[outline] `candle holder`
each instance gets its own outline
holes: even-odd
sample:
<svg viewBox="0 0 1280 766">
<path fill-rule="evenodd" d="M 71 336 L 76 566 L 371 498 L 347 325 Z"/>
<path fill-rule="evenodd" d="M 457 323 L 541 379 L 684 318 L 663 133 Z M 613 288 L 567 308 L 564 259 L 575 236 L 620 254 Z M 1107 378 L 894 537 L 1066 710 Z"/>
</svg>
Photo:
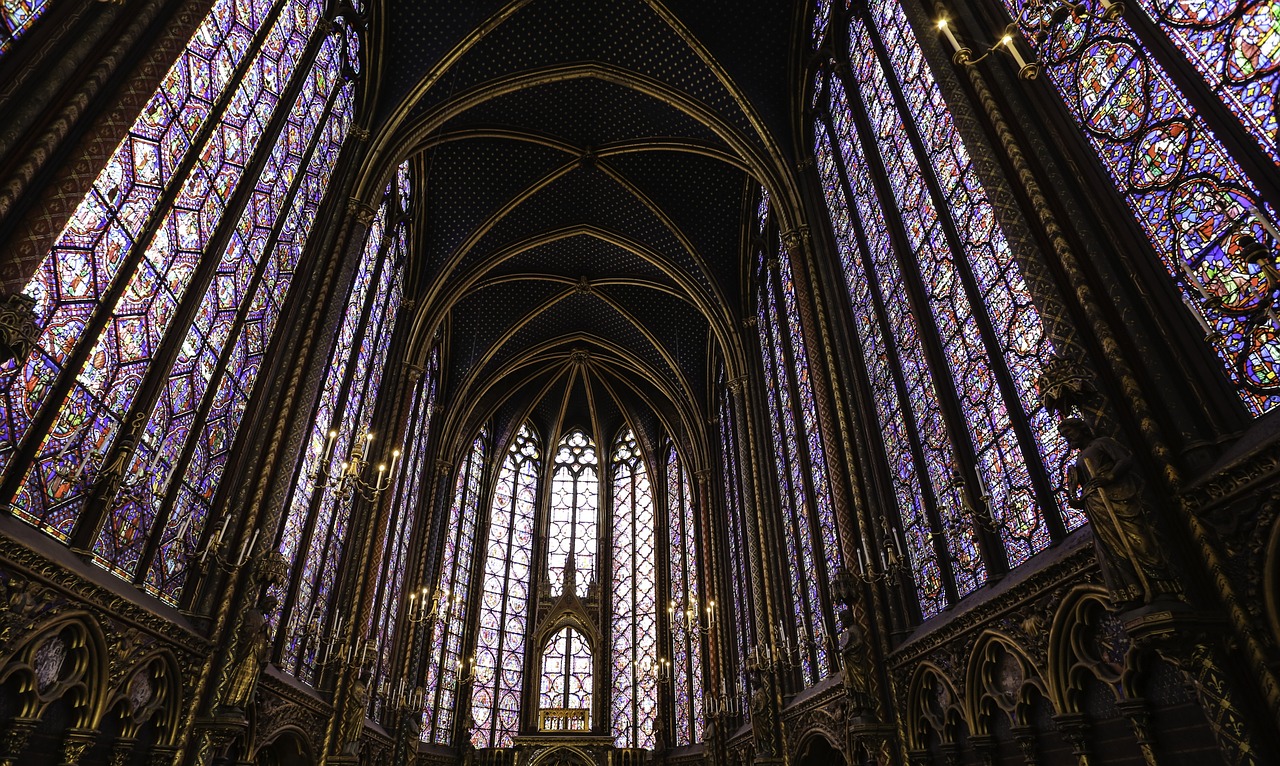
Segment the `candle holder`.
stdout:
<svg viewBox="0 0 1280 766">
<path fill-rule="evenodd" d="M 671 600 L 669 607 L 669 625 L 674 639 L 678 623 L 682 625 L 684 630 L 689 634 L 697 637 L 710 636 L 713 630 L 716 617 L 715 601 L 709 601 L 704 611 L 699 611 L 696 598 L 690 601 L 688 608 L 680 609 L 677 601 Z"/>
<path fill-rule="evenodd" d="M 850 575 L 867 584 L 896 581 L 903 573 L 908 572 L 910 564 L 905 539 L 900 529 L 892 526 L 882 516 L 880 520 L 882 545 L 879 551 L 879 558 L 870 554 L 871 545 L 864 535 L 860 541 L 857 549 L 858 561 L 857 571 L 850 571 Z"/>
<path fill-rule="evenodd" d="M 400 458 L 400 449 L 393 449 L 389 468 L 385 462 L 378 465 L 376 476 L 371 479 L 365 479 L 365 474 L 371 467 L 371 463 L 365 458 L 371 448 L 374 435 L 368 431 L 361 437 L 356 439 L 349 455 L 340 465 L 340 470 L 335 474 L 330 471 L 333 448 L 338 434 L 337 430 L 330 430 L 322 459 L 312 477 L 317 486 L 334 491 L 340 499 L 356 495 L 370 503 L 375 503 L 384 491 L 390 487 Z"/>
<path fill-rule="evenodd" d="M 655 662 L 646 658 L 646 664 L 641 671 L 641 676 L 655 680 L 658 684 L 664 684 L 669 683 L 672 679 L 672 670 L 670 660 L 659 657 L 657 661 Z"/>
<path fill-rule="evenodd" d="M 953 49 L 952 61 L 959 66 L 974 66 L 999 50 L 1003 50 L 1011 56 L 1018 68 L 1018 74 L 1022 79 L 1033 80 L 1039 75 L 1040 63 L 1025 59 L 1017 45 L 1015 37 L 1020 31 L 1017 23 L 1008 25 L 1003 31 L 996 43 L 985 49 L 983 53 L 975 58 L 973 50 L 960 44 L 951 29 L 948 19 L 943 18 L 938 21 L 938 27 Z"/>
<path fill-rule="evenodd" d="M 455 671 L 452 678 L 446 681 L 446 688 L 453 689 L 457 689 L 473 682 L 476 677 L 476 661 L 473 655 L 465 664 L 462 659 L 458 659 L 455 664 Z"/>
</svg>

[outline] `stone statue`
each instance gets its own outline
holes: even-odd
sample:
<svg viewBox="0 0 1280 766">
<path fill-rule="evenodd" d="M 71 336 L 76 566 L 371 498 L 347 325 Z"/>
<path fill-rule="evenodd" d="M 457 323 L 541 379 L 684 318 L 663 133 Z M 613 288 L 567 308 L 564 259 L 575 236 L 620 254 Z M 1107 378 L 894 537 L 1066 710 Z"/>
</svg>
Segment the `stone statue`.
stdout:
<svg viewBox="0 0 1280 766">
<path fill-rule="evenodd" d="M 869 648 L 863 632 L 856 625 L 850 624 L 840 633 L 840 650 L 843 669 L 843 678 L 846 694 L 853 709 L 865 709 L 870 692 L 869 662 L 870 664 Z"/>
<path fill-rule="evenodd" d="M 1067 470 L 1068 504 L 1084 511 L 1090 522 L 1105 582 L 1115 603 L 1122 607 L 1146 604 L 1160 597 L 1181 594 L 1181 587 L 1171 576 L 1168 564 L 1163 555 L 1156 526 L 1143 499 L 1143 481 L 1134 468 L 1132 454 L 1116 440 L 1095 434 L 1084 420 L 1073 417 L 1060 422 L 1059 431 L 1071 447 L 1080 450 L 1075 463 Z"/>
<path fill-rule="evenodd" d="M 719 741 L 718 716 L 713 716 L 709 715 L 706 719 L 704 731 L 704 762 L 705 766 L 719 766 L 719 760 L 718 756 L 720 744 Z"/>
<path fill-rule="evenodd" d="M 773 735 L 771 727 L 772 718 L 769 701 L 770 687 L 770 680 L 767 673 L 761 668 L 757 659 L 758 647 L 753 647 L 748 660 L 747 674 L 752 688 L 750 704 L 751 708 L 750 721 L 757 755 L 767 757 L 774 756 Z"/>
<path fill-rule="evenodd" d="M 362 667 L 357 664 L 350 667 L 350 684 L 347 705 L 339 730 L 339 741 L 343 743 L 342 754 L 353 756 L 358 754 L 361 738 L 363 734 L 368 704 L 368 687 Z"/>
<path fill-rule="evenodd" d="M 233 663 L 230 681 L 224 703 L 227 708 L 245 711 L 252 702 L 258 679 L 269 658 L 271 639 L 271 630 L 267 615 L 273 613 L 278 605 L 277 599 L 268 592 L 246 615 L 241 625 L 236 654 Z"/>
</svg>

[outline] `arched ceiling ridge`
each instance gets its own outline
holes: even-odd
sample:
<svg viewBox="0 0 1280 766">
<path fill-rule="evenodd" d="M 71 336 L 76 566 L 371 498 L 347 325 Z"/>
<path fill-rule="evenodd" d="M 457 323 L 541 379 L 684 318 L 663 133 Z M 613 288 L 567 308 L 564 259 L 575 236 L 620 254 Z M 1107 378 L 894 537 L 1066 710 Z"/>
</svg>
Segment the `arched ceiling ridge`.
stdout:
<svg viewBox="0 0 1280 766">
<path fill-rule="evenodd" d="M 466 8 L 444 0 L 423 11 L 410 0 L 371 0 L 404 13 L 407 24 L 387 31 L 404 50 L 379 52 L 379 64 L 416 65 L 387 89 L 365 160 L 356 172 L 356 199 L 376 193 L 402 156 L 417 156 L 421 226 L 414 258 L 412 354 L 424 356 L 442 329 L 457 352 L 449 354 L 444 396 L 467 411 L 497 413 L 495 401 L 524 400 L 538 389 L 563 384 L 576 409 L 596 413 L 607 428 L 632 407 L 680 425 L 688 435 L 705 430 L 694 414 L 709 407 L 719 357 L 732 377 L 747 369 L 742 276 L 750 269 L 737 209 L 756 183 L 770 189 L 782 230 L 794 230 L 801 220 L 794 145 L 793 51 L 804 49 L 803 7 L 782 9 L 746 0 L 741 13 L 771 22 L 756 29 L 735 16 L 735 3 L 667 0 L 479 0 Z M 589 365 L 580 390 L 560 374 L 542 378 L 550 361 L 512 369 L 511 362 L 566 337 L 590 337 L 592 348 L 619 348 Z M 739 48 L 745 44 L 768 46 L 757 64 Z M 716 17 L 729 16 L 740 41 L 722 34 Z M 687 443 L 685 448 L 705 466 L 706 445 Z M 478 425 L 470 414 L 458 428 Z M 440 20 L 439 33 L 423 21 Z M 409 28 L 426 37 L 415 44 Z"/>
<path fill-rule="evenodd" d="M 465 397 L 473 389 L 493 360 L 499 356 L 518 333 L 557 306 L 579 294 L 575 288 L 555 295 L 524 315 L 520 321 L 513 323 L 481 358 L 472 362 L 465 375 L 452 393 Z M 628 312 L 620 309 L 616 304 L 602 296 L 594 295 L 594 299 L 616 313 L 636 331 L 658 355 L 669 373 L 680 388 L 682 394 L 692 402 L 697 401 L 692 384 L 677 361 L 644 325 Z"/>
<path fill-rule="evenodd" d="M 371 161 L 365 164 L 356 185 L 361 200 L 369 196 L 369 190 L 378 188 L 376 180 L 388 174 L 394 165 L 416 152 L 451 120 L 480 104 L 523 89 L 573 80 L 594 78 L 623 87 L 672 107 L 701 123 L 742 157 L 754 177 L 765 180 L 768 187 L 780 186 L 783 165 L 779 156 L 771 162 L 751 140 L 709 107 L 690 96 L 656 79 L 603 62 L 589 61 L 553 65 L 512 73 L 477 85 L 448 99 L 408 124 L 389 124 L 380 129 L 370 148 Z"/>
<path fill-rule="evenodd" d="M 690 457 L 694 468 L 707 465 L 707 455 L 709 455 L 709 446 L 703 438 L 705 431 L 686 423 L 682 429 L 676 429 L 661 408 L 654 403 L 648 393 L 636 386 L 633 379 L 627 376 L 613 375 L 614 379 L 621 385 L 626 386 L 633 394 L 644 402 L 660 421 L 669 436 L 678 442 L 680 436 L 690 440 L 685 451 Z M 621 398 L 602 376 L 601 381 L 609 390 L 616 400 Z M 657 450 L 662 445 L 654 444 L 652 450 L 655 463 L 657 459 Z M 686 417 L 682 412 L 682 420 Z M 700 417 L 699 413 L 693 417 Z"/>
<path fill-rule="evenodd" d="M 657 268 L 685 291 L 685 299 L 691 302 L 707 320 L 718 340 L 727 347 L 733 332 L 733 313 L 721 296 L 706 295 L 698 283 L 690 279 L 685 271 L 659 253 L 620 232 L 608 231 L 585 223 L 571 227 L 538 233 L 523 241 L 512 243 L 505 249 L 495 251 L 485 260 L 475 264 L 469 272 L 447 285 L 443 283 L 417 306 L 418 317 L 415 321 L 419 333 L 430 335 L 436 325 L 459 303 L 472 293 L 484 276 L 502 264 L 532 249 L 565 239 L 582 236 L 594 238 L 632 254 Z M 594 285 L 598 280 L 594 275 L 589 282 Z"/>
<path fill-rule="evenodd" d="M 458 443 L 465 443 L 465 438 L 496 411 L 506 399 L 519 394 L 519 389 L 509 389 L 496 403 L 485 405 L 490 391 L 500 386 L 509 386 L 509 379 L 517 372 L 527 368 L 535 368 L 523 376 L 527 379 L 534 377 L 539 369 L 559 364 L 572 366 L 575 354 L 587 350 L 594 364 L 611 367 L 620 366 L 629 374 L 617 376 L 621 379 L 635 377 L 646 382 L 660 392 L 682 419 L 699 422 L 701 407 L 686 394 L 673 390 L 663 376 L 628 349 L 609 339 L 583 332 L 579 332 L 548 339 L 542 343 L 524 350 L 521 354 L 507 362 L 473 391 L 468 387 L 455 390 L 455 400 L 469 402 L 464 407 L 447 407 L 451 415 L 444 430 L 462 434 Z M 654 412 L 661 415 L 662 407 L 628 381 L 628 387 L 637 392 Z M 599 350 L 607 351 L 609 355 L 600 355 Z"/>
</svg>

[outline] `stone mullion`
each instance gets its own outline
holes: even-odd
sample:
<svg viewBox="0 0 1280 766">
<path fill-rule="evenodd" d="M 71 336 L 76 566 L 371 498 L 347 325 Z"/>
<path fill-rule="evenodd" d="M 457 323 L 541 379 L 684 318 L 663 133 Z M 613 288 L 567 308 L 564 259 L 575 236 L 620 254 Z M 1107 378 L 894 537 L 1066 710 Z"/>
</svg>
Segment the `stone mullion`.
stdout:
<svg viewBox="0 0 1280 766">
<path fill-rule="evenodd" d="M 424 599 L 432 599 L 439 576 L 439 550 L 444 532 L 442 517 L 447 517 L 447 502 L 451 491 L 452 466 L 440 458 L 441 450 L 433 447 L 430 454 L 436 458 L 434 478 L 421 506 L 427 511 L 418 522 L 419 529 L 424 533 L 417 567 L 406 581 L 406 593 L 410 582 L 417 588 Z M 425 686 L 425 673 L 430 661 L 429 653 L 435 625 L 433 621 L 410 622 L 401 652 L 400 662 L 406 687 L 414 691 Z M 397 766 L 406 766 L 412 762 L 416 753 L 419 732 L 424 710 L 404 705 L 400 709 L 394 740 L 393 763 Z M 427 705 L 424 687 L 423 708 Z"/>
<path fill-rule="evenodd" d="M 395 474 L 388 477 L 388 487 L 374 503 L 360 502 L 366 512 L 363 520 L 353 511 L 349 528 L 359 530 L 349 544 L 344 546 L 341 579 L 346 582 L 344 588 L 354 594 L 352 625 L 367 630 L 381 573 L 392 503 L 395 498 Z M 371 432 L 386 434 L 385 446 L 388 450 L 379 464 L 391 465 L 390 451 L 410 446 L 398 443 L 397 436 L 403 434 L 412 408 L 412 391 L 421 373 L 421 369 L 395 363 L 403 356 L 408 334 L 397 322 L 398 330 L 387 354 L 387 365 L 393 365 L 398 372 L 387 388 L 384 372 L 384 387 L 378 398 L 377 415 L 370 423 Z M 397 467 L 403 469 L 406 457 L 403 451 Z M 375 461 L 367 453 L 364 458 L 372 465 Z"/>
<path fill-rule="evenodd" d="M 477 518 L 472 543 L 472 557 L 468 589 L 464 602 L 469 607 L 460 637 L 458 660 L 462 663 L 458 676 L 464 675 L 468 666 L 468 648 L 470 648 L 470 658 L 475 658 L 484 585 L 484 572 L 488 549 L 487 543 L 492 524 L 491 509 L 496 492 L 497 478 L 506 453 L 497 454 L 498 442 L 495 426 L 486 449 L 486 457 L 482 462 L 481 481 L 474 505 Z M 464 684 L 459 678 L 454 703 L 454 741 L 459 748 L 470 744 L 470 730 L 464 730 L 463 725 L 470 716 L 472 694 L 474 689 L 474 679 Z M 594 662 L 602 652 L 597 649 L 592 657 Z M 514 524 L 514 503 L 511 510 Z M 598 673 L 593 673 L 593 678 L 598 677 Z M 592 694 L 594 704 L 596 695 Z"/>
<path fill-rule="evenodd" d="M 278 370 L 289 370 L 288 376 L 277 381 L 277 400 L 264 418 L 262 433 L 274 434 L 256 461 L 256 477 L 245 475 L 245 487 L 251 486 L 240 536 L 246 541 L 250 529 L 267 530 L 251 551 L 250 566 L 234 571 L 224 590 L 224 597 L 215 599 L 216 607 L 210 634 L 222 648 L 201 665 L 193 696 L 204 704 L 192 706 L 185 714 L 181 746 L 186 746 L 197 711 L 214 712 L 227 688 L 239 642 L 239 624 L 256 603 L 262 583 L 256 576 L 246 576 L 244 569 L 256 570 L 259 561 L 269 560 L 268 552 L 275 549 L 274 533 L 282 518 L 284 500 L 267 503 L 274 484 L 278 493 L 286 490 L 279 487 L 281 474 L 289 472 L 281 463 L 282 452 L 296 456 L 298 448 L 295 438 L 285 439 L 306 426 L 300 395 L 313 400 L 319 383 L 304 386 L 304 377 L 316 375 L 317 364 L 311 364 L 317 338 L 325 327 L 336 321 L 335 293 L 339 281 L 349 285 L 355 274 L 354 261 L 358 259 L 373 211 L 354 198 L 339 220 L 335 236 L 328 242 L 311 244 L 310 258 L 323 265 L 310 297 L 310 306 L 298 324 L 299 341 L 290 356 L 293 364 L 281 363 Z M 330 182 L 331 199 L 334 190 L 344 188 L 352 170 L 357 166 L 366 147 L 360 146 L 354 151 L 345 151 Z M 208 763 L 217 734 L 216 724 L 205 724 L 197 735 L 192 762 L 200 766 Z M 321 253 L 342 254 L 347 257 L 319 258 Z M 306 293 L 297 289 L 295 299 L 300 301 Z"/>
<path fill-rule="evenodd" d="M 388 526 L 395 496 L 395 474 L 389 474 L 387 489 L 373 503 L 361 502 L 371 523 L 360 525 L 354 509 L 349 527 L 362 529 L 353 546 L 344 546 L 344 564 L 347 589 L 354 592 L 354 618 L 348 624 L 349 646 L 363 639 L 367 643 L 361 652 L 353 656 L 355 672 L 362 672 L 370 647 L 375 645 L 377 635 L 369 636 L 371 617 L 391 531 Z M 405 425 L 412 412 L 412 393 L 422 372 L 421 368 L 400 364 L 394 384 L 379 397 L 381 418 L 375 419 L 379 430 L 387 434 L 386 445 L 392 449 L 399 449 L 395 435 L 405 433 Z M 352 694 L 350 687 L 351 673 L 339 675 L 334 695 L 333 733 L 338 734 L 339 722 L 347 720 L 351 707 L 359 705 L 368 710 L 369 698 L 361 699 Z M 409 328 L 397 321 L 398 332 L 388 352 L 387 363 L 392 363 L 404 356 L 409 338 Z M 412 314 L 412 301 L 400 306 L 400 314 Z M 377 678 L 370 678 L 368 695 L 376 694 Z M 333 742 L 333 747 L 340 750 L 346 743 Z M 407 461 L 407 454 L 401 453 L 402 469 Z M 406 452 L 413 447 L 405 443 Z M 335 587 L 335 595 L 341 591 Z"/>
<path fill-rule="evenodd" d="M 880 323 L 904 421 L 909 431 L 916 434 L 911 446 L 925 496 L 924 510 L 930 529 L 935 556 L 942 574 L 944 592 L 950 605 L 959 601 L 954 562 L 948 543 L 949 536 L 935 486 L 922 450 L 923 441 L 918 433 L 920 425 L 910 399 L 900 363 L 893 362 L 898 352 L 896 340 L 887 320 L 888 312 L 875 263 L 859 254 L 870 282 L 870 291 Z M 907 269 L 903 268 L 897 250 L 913 252 L 904 234 L 904 225 L 895 206 L 893 192 L 887 182 L 884 162 L 881 157 L 875 134 L 864 115 L 860 115 L 856 104 L 862 102 L 859 87 L 849 74 L 847 66 L 837 66 L 832 76 L 839 77 L 850 100 L 850 115 L 872 179 L 876 200 L 884 214 L 887 233 L 895 252 L 889 256 L 898 262 L 904 289 L 908 288 Z M 949 430 L 954 431 L 955 425 L 944 400 L 950 381 L 948 369 L 939 381 L 929 343 L 935 336 L 919 317 L 931 319 L 932 315 L 926 305 L 924 313 L 917 312 L 916 329 L 929 378 L 926 384 L 932 386 L 938 396 L 938 407 Z M 836 151 L 836 165 L 840 172 L 845 199 L 854 205 L 852 179 L 840 153 Z M 947 443 L 951 448 L 952 467 L 958 470 L 961 459 L 954 433 L 949 433 Z M 861 250 L 870 253 L 857 216 L 851 216 L 859 236 Z M 828 132 L 834 145 L 837 139 L 833 126 L 828 122 Z M 908 289 L 908 301 L 916 307 L 916 296 Z M 967 427 L 961 421 L 961 436 L 967 440 Z"/>
<path fill-rule="evenodd" d="M 135 16 L 91 69 L 78 73 L 76 90 L 65 98 L 63 107 L 44 121 L 39 137 L 25 146 L 20 163 L 6 171 L 0 191 L 0 232 L 6 257 L 0 263 L 0 295 L 22 291 L 91 187 L 95 179 L 211 7 L 213 0 L 189 0 L 155 26 L 155 34 L 144 34 L 161 10 L 162 2 L 153 2 L 134 12 Z M 109 103 L 91 127 L 79 127 L 85 114 L 105 99 Z M 58 167 L 49 181 L 32 187 L 38 176 L 52 164 Z M 137 64 L 130 68 L 124 60 L 135 50 L 142 50 Z M 13 218 L 20 202 L 31 212 L 20 220 Z"/>
<path fill-rule="evenodd" d="M 835 390 L 839 372 L 832 351 L 832 340 L 824 303 L 816 284 L 818 280 L 810 281 L 810 274 L 816 273 L 814 245 L 807 228 L 802 228 L 783 240 L 788 247 L 796 289 L 797 306 L 803 326 L 812 330 L 803 334 L 810 364 L 810 378 L 831 486 L 833 504 L 839 529 L 842 561 L 847 571 L 851 562 L 857 561 L 857 527 L 869 531 L 873 540 L 877 533 L 850 486 L 854 480 L 851 471 L 846 484 L 845 466 L 834 454 L 833 445 L 851 443 L 837 438 L 832 421 L 837 423 L 842 434 L 849 434 L 848 419 L 838 397 L 833 400 L 828 391 Z M 860 588 L 861 596 L 850 601 L 852 616 L 858 629 L 869 639 L 874 633 L 865 598 L 869 593 L 877 613 L 888 614 L 876 588 Z M 868 673 L 871 695 L 883 709 L 884 697 L 878 673 Z M 838 659 L 840 654 L 834 632 L 830 632 L 832 639 L 832 652 Z M 832 666 L 840 668 L 841 657 Z M 835 578 L 839 573 L 829 573 L 829 577 Z M 828 582 L 827 593 L 833 592 Z M 859 521 L 855 528 L 855 513 Z"/>
<path fill-rule="evenodd" d="M 410 498 L 421 494 L 421 488 L 413 483 L 414 478 L 408 474 L 418 434 L 412 419 L 415 412 L 415 394 L 424 369 L 407 362 L 408 354 L 401 363 L 408 381 L 407 396 L 403 401 L 404 414 L 395 419 L 401 425 L 394 432 L 406 434 L 400 461 L 405 491 L 402 496 L 397 490 L 397 483 L 393 474 L 387 506 L 395 506 L 397 498 L 401 500 L 399 508 L 389 507 L 383 527 L 387 531 L 381 546 L 381 558 L 376 562 L 370 562 L 375 592 L 369 595 L 370 617 L 374 627 L 380 629 L 378 614 L 389 610 L 396 615 L 395 627 L 398 631 L 403 618 L 401 604 L 389 602 L 392 557 L 390 552 L 394 544 L 394 525 L 403 527 L 406 513 L 409 507 L 423 508 L 422 504 Z M 384 664 L 380 656 L 374 659 L 381 672 L 370 680 L 370 697 L 377 696 L 379 683 L 385 683 L 392 674 L 396 649 L 396 634 L 381 637 L 375 629 L 373 642 L 383 639 L 383 651 L 389 655 Z M 406 561 L 401 583 L 402 603 L 412 590 L 409 586 L 410 573 Z M 405 553 L 412 551 L 416 539 L 417 527 L 407 530 L 409 540 Z M 375 718 L 381 722 L 385 716 L 388 697 L 384 696 L 379 714 Z M 412 301 L 406 304 L 406 313 L 412 314 Z M 379 583 L 388 585 L 380 593 L 376 587 Z M 420 394 L 425 398 L 427 393 L 424 388 Z"/>
<path fill-rule="evenodd" d="M 721 555 L 711 520 L 711 470 L 705 468 L 695 472 L 694 477 L 698 488 L 701 546 L 702 554 L 699 558 L 700 577 L 703 584 L 704 600 L 708 605 L 713 601 L 717 604 L 707 622 L 713 632 L 708 635 L 704 657 L 704 666 L 708 668 L 711 695 L 707 695 L 704 687 L 704 697 L 711 696 L 720 689 L 721 670 L 720 666 L 721 648 L 717 643 L 723 631 L 718 628 L 719 619 L 717 609 L 726 606 L 721 594 L 726 593 L 718 576 Z"/>
<path fill-rule="evenodd" d="M 212 106 L 191 146 L 171 175 L 164 191 L 156 199 L 144 225 L 108 288 L 104 290 L 82 329 L 76 347 L 63 361 L 58 377 L 16 448 L 9 464 L 9 473 L 0 484 L 0 498 L 12 498 L 24 476 L 24 468 L 31 465 L 45 434 L 55 423 L 60 410 L 58 403 L 64 401 L 75 385 L 77 373 L 86 362 L 95 345 L 94 341 L 108 324 L 117 306 L 190 174 L 200 160 L 200 151 L 218 128 L 242 80 L 254 64 L 284 5 L 282 0 L 275 5 L 218 99 Z M 34 273 L 49 251 L 47 247 L 25 271 Z M 49 243 L 51 249 L 59 232 L 55 232 Z M 82 194 L 74 201 L 77 207 L 83 198 Z M 15 252 L 16 258 L 24 258 L 21 250 Z M 128 425 L 122 425 L 120 431 L 124 434 Z"/>
</svg>

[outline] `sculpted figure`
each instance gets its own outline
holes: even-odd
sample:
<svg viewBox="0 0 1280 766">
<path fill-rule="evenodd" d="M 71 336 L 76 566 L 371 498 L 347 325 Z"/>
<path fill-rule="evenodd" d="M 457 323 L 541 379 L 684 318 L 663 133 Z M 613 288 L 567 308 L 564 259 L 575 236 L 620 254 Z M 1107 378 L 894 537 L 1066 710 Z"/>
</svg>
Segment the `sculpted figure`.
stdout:
<svg viewBox="0 0 1280 766">
<path fill-rule="evenodd" d="M 250 609 L 241 626 L 236 656 L 234 660 L 230 682 L 224 703 L 225 707 L 245 711 L 252 702 L 258 679 L 269 658 L 270 648 L 270 626 L 266 615 L 274 612 L 279 602 L 268 592 L 254 608 Z"/>
<path fill-rule="evenodd" d="M 1143 482 L 1134 468 L 1132 454 L 1118 442 L 1108 437 L 1095 435 L 1090 427 L 1080 418 L 1068 418 L 1059 425 L 1059 431 L 1071 447 L 1079 450 L 1075 463 L 1068 470 L 1068 501 L 1071 506 L 1083 510 L 1091 525 L 1104 578 L 1113 600 L 1120 606 L 1146 604 L 1161 596 L 1171 596 L 1181 593 L 1181 588 L 1170 575 L 1168 565 L 1161 551 L 1157 530 L 1142 499 Z"/>
<path fill-rule="evenodd" d="M 866 640 L 862 631 L 856 626 L 850 623 L 840 635 L 840 649 L 843 668 L 843 678 L 848 699 L 854 709 L 864 708 L 870 692 L 869 663 L 870 659 Z"/>
<path fill-rule="evenodd" d="M 351 668 L 351 683 L 348 704 L 339 731 L 339 739 L 343 744 L 343 755 L 357 755 L 364 726 L 368 704 L 368 686 L 361 667 L 357 665 Z"/>
<path fill-rule="evenodd" d="M 760 756 L 772 756 L 774 752 L 769 699 L 769 688 L 770 684 L 768 676 L 760 666 L 756 659 L 759 648 L 754 647 L 749 657 L 747 671 L 750 683 L 752 687 L 750 720 L 756 752 Z"/>
</svg>

